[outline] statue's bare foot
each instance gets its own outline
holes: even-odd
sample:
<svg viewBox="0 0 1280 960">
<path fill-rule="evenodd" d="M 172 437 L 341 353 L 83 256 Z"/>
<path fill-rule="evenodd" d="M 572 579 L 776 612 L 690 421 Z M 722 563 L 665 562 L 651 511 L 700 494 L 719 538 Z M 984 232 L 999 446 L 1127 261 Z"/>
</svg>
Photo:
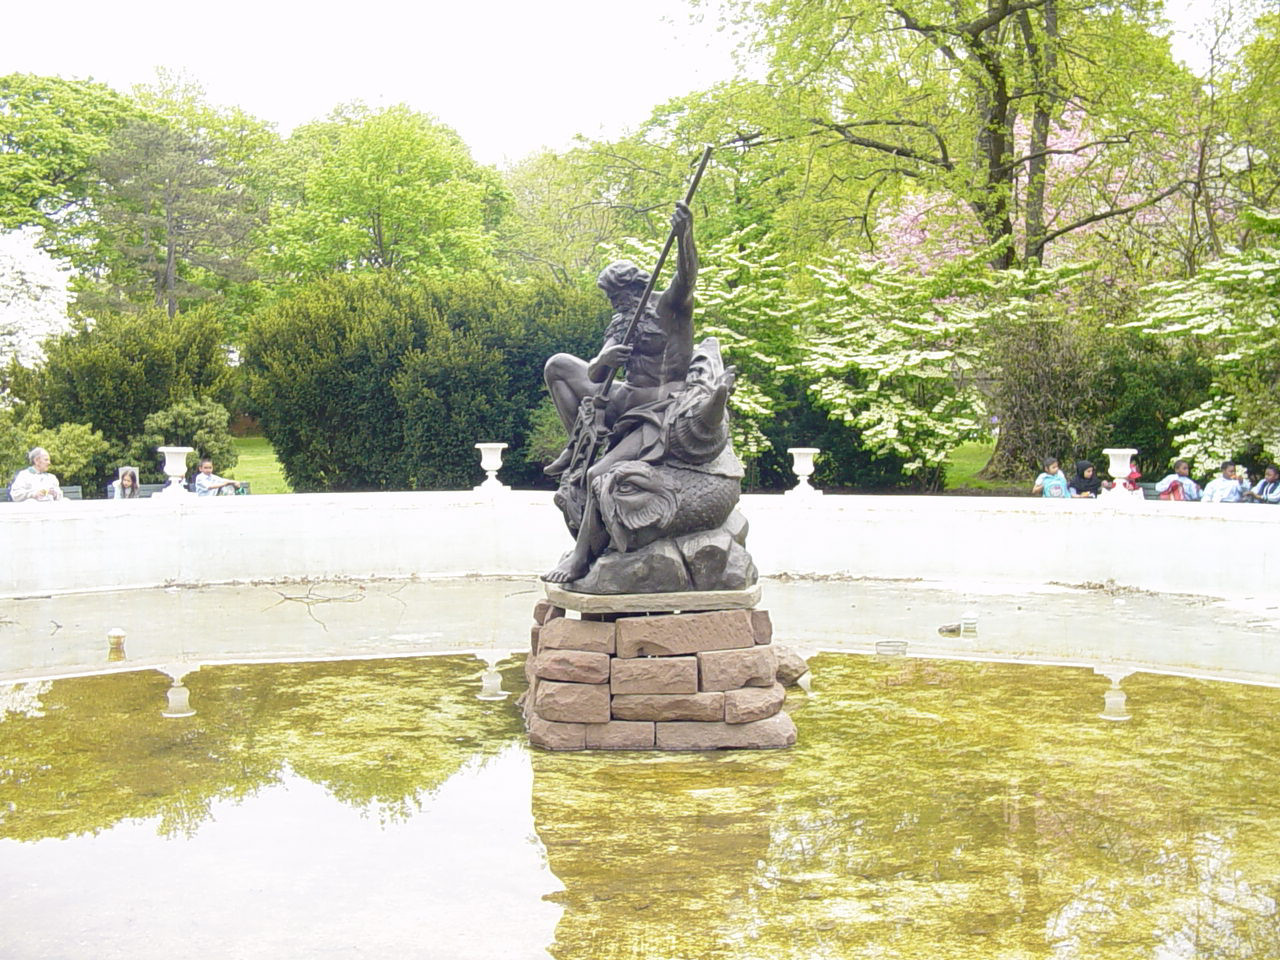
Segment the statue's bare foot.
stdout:
<svg viewBox="0 0 1280 960">
<path fill-rule="evenodd" d="M 570 551 L 554 569 L 542 576 L 542 580 L 553 583 L 567 583 L 575 581 L 584 576 L 591 565 L 587 559 L 579 557 L 576 551 Z"/>
</svg>

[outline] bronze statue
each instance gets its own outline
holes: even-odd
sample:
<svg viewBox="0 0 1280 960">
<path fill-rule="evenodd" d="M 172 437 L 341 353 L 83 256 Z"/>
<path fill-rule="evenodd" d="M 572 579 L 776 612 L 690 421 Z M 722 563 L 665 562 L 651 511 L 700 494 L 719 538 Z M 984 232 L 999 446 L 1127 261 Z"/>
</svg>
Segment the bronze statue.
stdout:
<svg viewBox="0 0 1280 960">
<path fill-rule="evenodd" d="M 546 362 L 545 380 L 569 439 L 564 451 L 545 471 L 561 480 L 555 499 L 575 540 L 574 548 L 542 579 L 589 593 L 642 593 L 745 588 L 755 582 L 756 572 L 743 546 L 747 525 L 735 511 L 743 470 L 729 443 L 727 402 L 736 382 L 736 367 L 725 368 L 715 338 L 693 345 L 693 306 L 698 264 L 689 203 L 710 154 L 706 151 L 685 201 L 676 205 L 670 234 L 652 276 L 627 260 L 608 265 L 597 281 L 615 309 L 599 354 L 589 362 L 561 353 Z M 677 270 L 670 287 L 651 303 L 650 295 L 673 242 L 677 245 Z M 625 364 L 627 377 L 613 388 L 616 371 Z"/>
</svg>

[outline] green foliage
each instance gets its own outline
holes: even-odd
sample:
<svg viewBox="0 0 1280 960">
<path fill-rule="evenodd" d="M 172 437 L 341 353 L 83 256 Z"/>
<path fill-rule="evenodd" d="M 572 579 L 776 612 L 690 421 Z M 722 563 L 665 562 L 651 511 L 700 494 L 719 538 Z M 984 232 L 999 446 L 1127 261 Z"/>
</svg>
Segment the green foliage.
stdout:
<svg viewBox="0 0 1280 960">
<path fill-rule="evenodd" d="M 566 444 L 565 430 L 554 404 L 549 397 L 544 397 L 543 401 L 531 412 L 529 420 L 529 431 L 527 435 L 523 458 L 532 463 L 548 464 L 561 454 Z"/>
<path fill-rule="evenodd" d="M 423 283 L 389 275 L 337 276 L 305 287 L 268 308 L 249 325 L 243 362 L 252 403 L 293 487 L 298 490 L 419 489 L 472 485 L 481 478 L 473 444 L 484 440 L 508 441 L 514 454 L 524 450 L 530 414 L 543 394 L 541 370 L 546 357 L 557 350 L 593 352 L 607 319 L 607 304 L 601 297 L 546 283 L 515 284 L 471 276 Z M 511 459 L 503 477 L 526 483 L 537 478 L 540 464 Z"/>
<path fill-rule="evenodd" d="M 0 78 L 0 226 L 9 229 L 28 225 L 49 228 L 84 216 L 93 179 L 92 161 L 106 149 L 113 133 L 126 123 L 143 114 L 130 100 L 102 84 L 27 74 L 11 74 Z"/>
<path fill-rule="evenodd" d="M 1194 278 L 1155 284 L 1148 288 L 1150 299 L 1138 319 L 1129 325 L 1159 338 L 1208 346 L 1212 398 L 1184 413 L 1174 424 L 1184 431 L 1177 437 L 1180 455 L 1193 461 L 1196 471 L 1209 471 L 1216 463 L 1255 447 L 1272 460 L 1280 455 L 1280 416 L 1274 399 L 1280 384 L 1280 221 L 1280 216 L 1256 211 L 1246 214 L 1249 223 L 1268 243 L 1206 264 Z"/>
<path fill-rule="evenodd" d="M 905 0 L 891 4 L 868 0 L 829 4 L 791 0 L 730 0 L 726 18 L 746 27 L 748 52 L 768 63 L 769 96 L 759 98 L 734 141 L 751 149 L 792 140 L 812 159 L 804 168 L 805 210 L 847 245 L 859 231 L 870 232 L 882 204 L 909 189 L 950 196 L 967 213 L 1004 266 L 1039 260 L 1053 238 L 1149 204 L 1178 189 L 1186 172 L 1176 164 L 1138 169 L 1134 157 L 1159 153 L 1181 134 L 1179 108 L 1187 104 L 1193 91 L 1157 34 L 1156 7 L 1142 0 L 1101 5 L 1085 0 L 1016 4 L 968 0 Z M 1053 197 L 1046 174 L 1046 160 L 1058 153 L 1083 159 Z M 1070 113 L 1068 128 L 1086 128 L 1091 146 L 1062 142 L 1056 129 Z M 1115 172 L 1128 173 L 1122 186 L 1107 182 Z M 1002 242 L 1017 237 L 1022 249 Z"/>
<path fill-rule="evenodd" d="M 1175 438 L 1178 430 L 1174 423 L 1178 416 L 1210 395 L 1211 372 L 1200 349 L 1187 341 L 1143 337 L 1132 330 L 1097 331 L 1097 378 L 1101 401 L 1101 440 L 1085 453 L 1087 458 L 1102 464 L 1101 448 L 1107 446 L 1132 447 L 1139 451 L 1139 466 L 1145 475 L 1162 474 L 1181 453 Z M 1063 450 L 1064 458 L 1080 452 Z"/>
<path fill-rule="evenodd" d="M 54 425 L 66 422 L 92 424 L 112 445 L 120 445 L 141 432 L 147 415 L 183 399 L 200 396 L 225 401 L 231 380 L 219 322 L 208 312 L 194 311 L 170 319 L 162 309 L 133 314 L 105 315 L 93 322 L 80 321 L 72 331 L 46 342 L 46 359 L 34 368 L 17 372 L 12 391 L 20 402 L 37 405 L 44 424 Z"/>
<path fill-rule="evenodd" d="M 163 476 L 156 448 L 160 446 L 191 446 L 195 451 L 187 456 L 187 468 L 190 473 L 203 457 L 211 457 L 215 470 L 222 473 L 236 466 L 238 455 L 235 442 L 229 430 L 230 416 L 222 404 L 207 398 L 188 398 L 146 416 L 140 435 L 132 441 L 129 452 L 129 463 L 139 466 L 144 475 L 141 482 L 163 482 Z"/>
<path fill-rule="evenodd" d="M 133 121 L 114 133 L 108 149 L 95 158 L 92 165 L 99 180 L 93 223 L 75 232 L 64 246 L 85 273 L 78 302 L 82 310 L 133 305 L 164 306 L 172 317 L 180 307 L 212 296 L 226 283 L 243 282 L 251 276 L 245 260 L 251 234 L 260 217 L 253 198 L 220 163 L 220 151 L 213 142 L 156 121 Z"/>
<path fill-rule="evenodd" d="M 61 423 L 54 427 L 34 430 L 27 435 L 29 447 L 42 446 L 49 452 L 52 472 L 57 475 L 61 484 L 82 486 L 86 492 L 96 491 L 100 479 L 105 472 L 111 447 L 101 432 L 84 423 Z"/>
<path fill-rule="evenodd" d="M 0 484 L 7 486 L 15 473 L 27 465 L 26 454 L 31 445 L 27 441 L 27 431 L 12 409 L 0 406 Z"/>
<path fill-rule="evenodd" d="M 274 281 L 312 280 L 333 271 L 393 270 L 420 277 L 492 267 L 493 232 L 509 201 L 495 171 L 475 163 L 457 134 L 427 115 L 397 106 L 374 112 L 356 106 L 328 121 L 300 127 L 273 158 L 277 172 L 276 200 L 266 238 L 264 269 Z"/>
</svg>

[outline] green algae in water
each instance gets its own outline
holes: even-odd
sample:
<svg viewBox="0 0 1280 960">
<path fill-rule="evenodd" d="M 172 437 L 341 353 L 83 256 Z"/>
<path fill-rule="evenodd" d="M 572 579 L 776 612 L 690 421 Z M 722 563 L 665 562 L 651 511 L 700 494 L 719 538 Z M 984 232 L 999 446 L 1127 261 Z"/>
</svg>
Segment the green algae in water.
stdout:
<svg viewBox="0 0 1280 960">
<path fill-rule="evenodd" d="M 554 953 L 557 958 L 1086 957 L 1280 956 L 1276 900 L 1280 892 L 1280 815 L 1274 785 L 1280 768 L 1272 734 L 1280 691 L 1159 676 L 1132 676 L 1125 682 L 1134 719 L 1121 725 L 1097 718 L 1108 682 L 1090 671 L 1032 666 L 824 655 L 811 662 L 818 696 L 790 695 L 800 742 L 789 752 L 702 756 L 534 755 L 534 816 L 553 871 L 566 885 Z"/>
<path fill-rule="evenodd" d="M 626 958 L 1106 958 L 1280 956 L 1280 804 L 1275 796 L 1280 753 L 1272 742 L 1280 690 L 1138 673 L 1123 681 L 1133 719 L 1119 724 L 1098 718 L 1108 680 L 1084 669 L 826 654 L 812 660 L 816 696 L 788 695 L 800 742 L 791 750 L 705 754 L 557 754 L 531 750 L 533 824 L 562 890 L 549 896 L 564 909 L 548 952 L 559 960 Z M 167 678 L 151 672 L 58 681 L 39 694 L 39 715 L 8 715 L 0 729 L 0 837 L 29 841 L 49 837 L 91 837 L 125 819 L 148 818 L 168 844 L 200 832 L 214 802 L 252 796 L 289 771 L 321 787 L 333 801 L 387 824 L 420 816 L 425 801 L 461 768 L 524 741 L 514 704 L 475 701 L 482 665 L 464 656 L 405 660 L 207 667 L 186 677 L 198 715 L 178 722 L 160 718 Z M 521 671 L 508 667 L 503 685 L 518 692 Z"/>
</svg>

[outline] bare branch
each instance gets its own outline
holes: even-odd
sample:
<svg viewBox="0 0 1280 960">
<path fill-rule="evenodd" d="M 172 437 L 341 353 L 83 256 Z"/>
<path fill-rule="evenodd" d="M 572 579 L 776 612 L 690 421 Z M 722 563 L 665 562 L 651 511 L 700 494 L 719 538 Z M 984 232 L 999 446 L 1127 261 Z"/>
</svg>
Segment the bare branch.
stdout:
<svg viewBox="0 0 1280 960">
<path fill-rule="evenodd" d="M 880 152 L 934 166 L 950 171 L 954 169 L 953 163 L 945 156 L 938 157 L 926 155 L 908 147 L 862 137 L 852 133 L 852 128 L 856 124 L 843 124 L 818 118 L 807 118 L 808 122 L 819 128 L 825 129 L 838 134 L 844 142 Z"/>
<path fill-rule="evenodd" d="M 1162 201 L 1184 187 L 1192 184 L 1193 181 L 1183 179 L 1179 181 L 1172 186 L 1151 197 L 1125 207 L 1100 212 L 1083 218 L 1045 235 L 1040 242 L 1042 247 L 1058 237 L 1093 223 L 1134 212 L 1154 205 Z"/>
<path fill-rule="evenodd" d="M 1068 149 L 1062 148 L 1048 148 L 1021 156 L 995 168 L 995 172 L 1003 174 L 1017 167 L 1038 159 L 1053 155 L 1078 155 L 1094 147 L 1127 144 L 1132 142 L 1133 132 L 1126 134 L 1107 137 L 1102 139 L 1083 144 L 1075 148 Z"/>
</svg>

